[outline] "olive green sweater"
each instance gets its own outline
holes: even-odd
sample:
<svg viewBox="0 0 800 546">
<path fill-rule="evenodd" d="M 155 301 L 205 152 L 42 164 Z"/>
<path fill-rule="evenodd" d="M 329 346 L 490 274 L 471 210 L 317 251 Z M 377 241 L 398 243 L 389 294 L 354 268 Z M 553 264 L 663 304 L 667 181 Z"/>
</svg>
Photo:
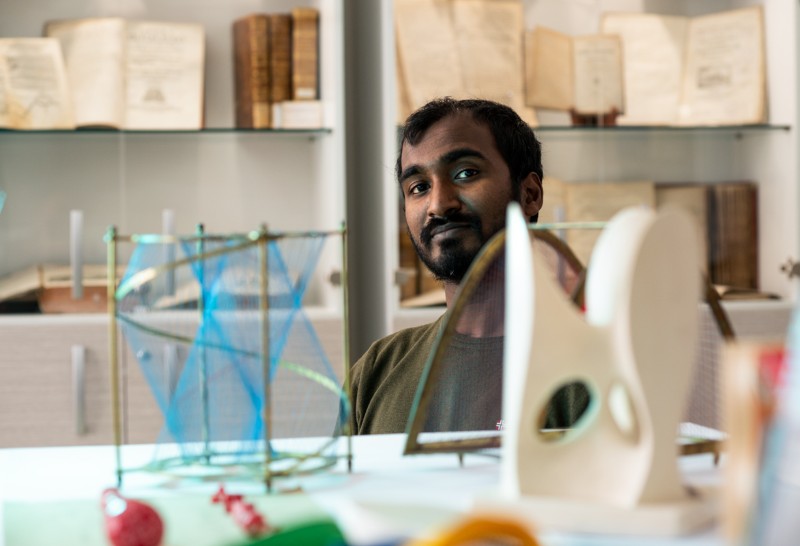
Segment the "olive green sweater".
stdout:
<svg viewBox="0 0 800 546">
<path fill-rule="evenodd" d="M 440 318 L 431 324 L 405 329 L 376 341 L 354 365 L 351 374 L 351 388 L 353 405 L 351 420 L 351 429 L 357 434 L 386 433 L 404 432 L 419 380 L 444 318 Z"/>
<path fill-rule="evenodd" d="M 422 373 L 443 322 L 443 317 L 430 324 L 402 330 L 375 342 L 352 368 L 351 390 L 354 407 L 351 417 L 352 430 L 357 434 L 388 433 L 404 432 Z M 501 417 L 502 399 L 502 338 L 473 338 L 456 334 L 451 341 L 439 383 L 434 390 L 425 430 L 492 430 Z M 545 426 L 556 428 L 571 426 L 584 411 L 588 403 L 588 397 L 584 388 L 579 385 L 561 390 L 549 409 Z"/>
</svg>

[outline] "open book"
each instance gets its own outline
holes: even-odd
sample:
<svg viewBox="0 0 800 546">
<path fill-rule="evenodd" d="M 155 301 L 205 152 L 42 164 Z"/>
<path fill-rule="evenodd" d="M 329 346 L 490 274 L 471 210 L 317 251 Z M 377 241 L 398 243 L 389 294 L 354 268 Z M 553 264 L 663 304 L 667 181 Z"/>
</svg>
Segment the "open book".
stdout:
<svg viewBox="0 0 800 546">
<path fill-rule="evenodd" d="M 74 127 L 70 95 L 60 47 L 57 40 L 46 38 L 2 38 L 0 42 L 0 128 L 15 129 L 69 129 Z"/>
<path fill-rule="evenodd" d="M 524 104 L 522 44 L 524 13 L 522 3 L 517 0 L 397 0 L 394 4 L 395 11 L 398 70 L 398 85 L 405 87 L 398 90 L 401 99 L 399 115 L 402 119 L 431 99 L 448 95 L 457 98 L 471 98 L 480 97 L 493 100 L 510 106 L 529 124 L 536 125 L 535 112 Z"/>
<path fill-rule="evenodd" d="M 195 24 L 143 21 L 130 21 L 120 18 L 91 18 L 48 22 L 43 30 L 46 36 L 58 39 L 61 44 L 73 105 L 74 124 L 80 127 L 106 127 L 128 129 L 200 129 L 203 125 L 205 43 L 203 26 Z"/>
<path fill-rule="evenodd" d="M 525 80 L 526 102 L 529 106 L 561 110 L 570 110 L 578 114 L 604 114 L 614 112 L 621 113 L 624 109 L 624 102 L 622 81 L 622 48 L 620 39 L 612 35 L 596 35 L 572 37 L 545 27 L 537 27 L 525 33 Z"/>
<path fill-rule="evenodd" d="M 604 14 L 602 22 L 602 33 L 619 35 L 623 41 L 625 114 L 618 119 L 619 125 L 730 125 L 763 123 L 766 118 L 766 88 L 763 15 L 760 5 L 690 18 L 686 17 L 636 13 Z"/>
</svg>

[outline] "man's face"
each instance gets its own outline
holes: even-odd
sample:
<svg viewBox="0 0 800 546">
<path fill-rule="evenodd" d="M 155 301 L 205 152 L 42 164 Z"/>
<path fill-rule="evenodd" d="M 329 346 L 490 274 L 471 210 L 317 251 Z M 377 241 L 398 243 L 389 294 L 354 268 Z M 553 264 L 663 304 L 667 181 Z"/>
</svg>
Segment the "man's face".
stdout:
<svg viewBox="0 0 800 546">
<path fill-rule="evenodd" d="M 461 113 L 443 119 L 432 125 L 415 147 L 404 141 L 402 149 L 400 184 L 404 196 L 405 216 L 409 233 L 422 262 L 441 280 L 459 282 L 482 246 L 490 237 L 504 227 L 506 205 L 518 197 L 513 190 L 509 170 L 499 151 L 489 128 L 474 121 L 469 113 Z"/>
</svg>

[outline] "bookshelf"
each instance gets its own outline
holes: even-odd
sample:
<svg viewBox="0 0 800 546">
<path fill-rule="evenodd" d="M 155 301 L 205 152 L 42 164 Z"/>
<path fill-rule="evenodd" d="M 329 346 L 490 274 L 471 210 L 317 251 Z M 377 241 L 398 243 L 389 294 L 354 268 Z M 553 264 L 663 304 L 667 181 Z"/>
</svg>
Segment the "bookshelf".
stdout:
<svg viewBox="0 0 800 546">
<path fill-rule="evenodd" d="M 190 234 L 201 221 L 208 233 L 238 233 L 252 231 L 265 222 L 271 231 L 336 230 L 346 218 L 344 84 L 344 4 L 339 0 L 261 0 L 140 2 L 136 0 L 100 3 L 89 0 L 10 0 L 4 3 L 0 37 L 41 36 L 44 23 L 48 20 L 119 16 L 131 19 L 201 23 L 205 30 L 205 128 L 197 131 L 149 131 L 82 129 L 74 131 L 0 131 L 0 189 L 8 195 L 0 217 L 0 276 L 42 263 L 69 263 L 69 211 L 83 211 L 83 263 L 105 263 L 106 250 L 102 235 L 112 223 L 122 233 L 161 233 L 163 210 L 172 210 L 177 234 Z M 22 386 L 18 393 L 0 392 L 0 446 L 111 443 L 107 371 L 107 320 L 106 314 L 0 315 L 0 344 L 7 348 L 0 357 L 0 384 Z M 313 7 L 319 9 L 319 78 L 324 117 L 323 128 L 311 130 L 235 129 L 232 21 L 253 12 L 289 12 L 295 7 Z M 342 290 L 327 279 L 341 268 L 341 253 L 324 253 L 311 294 L 309 316 L 334 358 L 334 368 L 342 371 Z M 82 434 L 75 431 L 77 395 L 70 352 L 74 345 L 85 347 L 83 403 L 87 424 Z M 151 405 L 144 407 L 145 430 L 129 430 L 130 441 L 154 441 L 158 411 Z M 147 388 L 133 358 L 128 360 L 131 404 L 144 398 Z M 20 416 L 35 415 L 38 428 Z M 53 405 L 44 404 L 48 396 L 55 396 Z"/>
<path fill-rule="evenodd" d="M 782 301 L 749 306 L 739 302 L 736 306 L 762 313 L 765 308 L 789 309 L 797 296 L 796 281 L 781 271 L 781 264 L 800 255 L 800 227 L 798 217 L 798 87 L 798 5 L 790 0 L 765 0 L 758 2 L 731 0 L 676 1 L 602 0 L 524 0 L 525 28 L 543 25 L 571 35 L 598 33 L 600 17 L 606 11 L 629 11 L 692 16 L 760 4 L 764 11 L 768 92 L 768 120 L 766 124 L 728 127 L 572 127 L 566 114 L 537 111 L 540 126 L 535 130 L 543 146 L 544 173 L 566 181 L 620 182 L 642 180 L 712 184 L 726 181 L 751 180 L 759 184 L 759 274 L 761 289 L 781 295 Z M 400 221 L 393 167 L 397 152 L 397 88 L 395 70 L 395 32 L 392 1 L 375 12 L 373 23 L 382 33 L 374 47 L 380 47 L 382 62 L 393 68 L 380 70 L 384 116 L 372 129 L 382 136 L 384 154 L 381 160 L 384 176 L 383 193 L 375 199 L 384 217 L 379 220 L 383 238 L 373 251 L 382 251 L 385 263 L 384 282 L 391 284 L 399 267 L 397 227 Z M 424 322 L 439 314 L 441 310 L 408 310 L 401 308 L 399 290 L 396 286 L 382 294 L 386 311 L 381 318 L 387 330 Z"/>
<path fill-rule="evenodd" d="M 267 4 L 254 0 L 228 2 L 174 0 L 148 5 L 134 1 L 100 4 L 86 0 L 24 2 L 15 0 L 6 9 L 15 16 L 0 20 L 0 36 L 39 36 L 46 20 L 100 16 L 121 16 L 133 19 L 194 22 L 202 24 L 206 33 L 205 92 L 205 129 L 198 131 L 107 131 L 103 130 L 0 132 L 0 185 L 9 196 L 0 223 L 0 275 L 14 270 L 25 263 L 34 264 L 46 257 L 50 261 L 67 261 L 68 249 L 65 239 L 69 209 L 84 210 L 86 261 L 104 261 L 102 236 L 107 226 L 114 223 L 122 233 L 161 231 L 161 210 L 174 209 L 177 233 L 191 233 L 196 222 L 203 222 L 209 231 L 232 232 L 252 230 L 264 221 L 273 229 L 313 229 L 336 228 L 345 218 L 343 85 L 344 47 L 342 3 L 336 0 L 284 0 Z M 325 116 L 322 130 L 234 130 L 232 21 L 246 14 L 259 11 L 286 12 L 297 6 L 310 6 L 320 9 L 320 84 Z"/>
</svg>

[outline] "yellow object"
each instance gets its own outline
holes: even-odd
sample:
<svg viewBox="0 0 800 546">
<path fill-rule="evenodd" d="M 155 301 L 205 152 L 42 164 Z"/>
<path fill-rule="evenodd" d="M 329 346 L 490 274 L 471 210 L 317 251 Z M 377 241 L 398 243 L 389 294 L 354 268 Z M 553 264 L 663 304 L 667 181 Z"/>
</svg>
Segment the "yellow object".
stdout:
<svg viewBox="0 0 800 546">
<path fill-rule="evenodd" d="M 471 516 L 458 524 L 442 532 L 433 538 L 412 540 L 403 546 L 458 546 L 478 540 L 492 539 L 496 540 L 513 539 L 511 543 L 526 546 L 539 546 L 539 542 L 535 538 L 524 526 L 514 520 L 480 516 Z"/>
</svg>

